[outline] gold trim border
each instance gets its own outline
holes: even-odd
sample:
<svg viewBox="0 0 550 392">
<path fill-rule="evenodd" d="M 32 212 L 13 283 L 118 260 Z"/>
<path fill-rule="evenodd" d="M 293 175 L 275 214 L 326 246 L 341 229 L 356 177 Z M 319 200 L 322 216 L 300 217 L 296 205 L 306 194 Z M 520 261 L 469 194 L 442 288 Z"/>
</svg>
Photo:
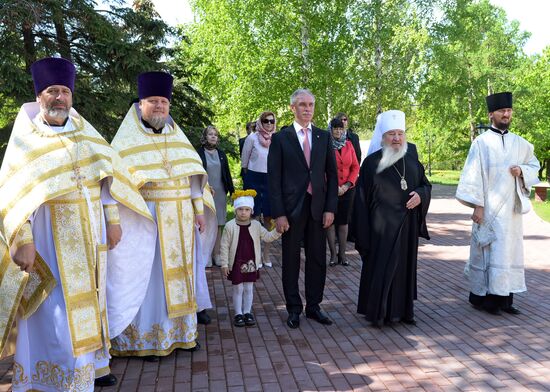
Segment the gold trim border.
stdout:
<svg viewBox="0 0 550 392">
<path fill-rule="evenodd" d="M 191 342 L 176 342 L 171 345 L 168 349 L 162 350 L 147 349 L 145 350 L 138 350 L 120 351 L 112 349 L 110 351 L 110 355 L 118 357 L 127 357 L 131 356 L 135 357 L 156 356 L 167 356 L 171 354 L 174 350 L 179 349 L 189 349 L 197 347 L 197 340 Z"/>
</svg>

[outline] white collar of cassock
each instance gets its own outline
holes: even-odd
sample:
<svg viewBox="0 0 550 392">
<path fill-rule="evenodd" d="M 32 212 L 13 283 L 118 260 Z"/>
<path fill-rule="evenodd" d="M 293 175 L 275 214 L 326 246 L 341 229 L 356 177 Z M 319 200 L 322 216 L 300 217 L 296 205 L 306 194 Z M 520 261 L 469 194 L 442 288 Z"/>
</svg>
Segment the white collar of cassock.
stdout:
<svg viewBox="0 0 550 392">
<path fill-rule="evenodd" d="M 72 120 L 69 116 L 66 123 L 62 126 L 51 125 L 44 122 L 43 118 L 40 113 L 34 117 L 33 122 L 38 128 L 40 130 L 44 132 L 52 131 L 58 134 L 61 134 L 74 131 L 76 129 Z"/>
</svg>

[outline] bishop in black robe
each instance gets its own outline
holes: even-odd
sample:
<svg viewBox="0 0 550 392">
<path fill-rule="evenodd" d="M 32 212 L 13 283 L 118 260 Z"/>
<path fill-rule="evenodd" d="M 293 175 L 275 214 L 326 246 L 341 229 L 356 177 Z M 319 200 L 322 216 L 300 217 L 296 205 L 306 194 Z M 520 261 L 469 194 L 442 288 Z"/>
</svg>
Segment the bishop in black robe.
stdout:
<svg viewBox="0 0 550 392">
<path fill-rule="evenodd" d="M 408 144 L 408 151 L 403 157 L 379 173 L 376 172 L 384 150 L 379 150 L 366 158 L 361 167 L 354 208 L 355 214 L 353 223 L 356 235 L 355 245 L 361 256 L 363 262 L 358 302 L 358 313 L 365 315 L 367 320 L 376 326 L 397 321 L 415 323 L 413 302 L 417 297 L 417 257 L 419 236 L 429 239 L 426 223 L 426 218 L 431 196 L 431 185 L 425 175 L 424 168 L 418 159 L 414 145 Z M 414 190 L 420 198 L 420 205 L 410 209 L 405 207 Z M 406 190 L 402 189 L 401 174 L 405 174 Z"/>
</svg>

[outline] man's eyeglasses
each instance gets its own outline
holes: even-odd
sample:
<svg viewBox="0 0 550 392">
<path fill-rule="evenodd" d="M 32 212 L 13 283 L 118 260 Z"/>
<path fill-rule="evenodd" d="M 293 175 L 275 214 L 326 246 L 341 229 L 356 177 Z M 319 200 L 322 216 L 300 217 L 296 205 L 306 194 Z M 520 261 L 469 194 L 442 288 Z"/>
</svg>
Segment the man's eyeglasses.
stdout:
<svg viewBox="0 0 550 392">
<path fill-rule="evenodd" d="M 341 121 L 346 121 L 347 123 L 348 119 L 346 118 L 341 118 Z"/>
<path fill-rule="evenodd" d="M 262 123 L 265 124 L 275 124 L 275 119 L 265 119 L 261 120 Z"/>
</svg>

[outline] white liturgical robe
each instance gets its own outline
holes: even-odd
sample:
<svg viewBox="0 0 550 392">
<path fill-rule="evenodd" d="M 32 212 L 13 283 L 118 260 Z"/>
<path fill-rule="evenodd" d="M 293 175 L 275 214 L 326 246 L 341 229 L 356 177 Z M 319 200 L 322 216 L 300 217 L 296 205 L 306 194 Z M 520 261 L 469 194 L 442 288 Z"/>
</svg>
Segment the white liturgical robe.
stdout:
<svg viewBox="0 0 550 392">
<path fill-rule="evenodd" d="M 492 226 L 496 239 L 487 246 L 482 247 L 472 239 L 470 249 L 470 257 L 464 271 L 470 283 L 472 293 L 482 296 L 489 294 L 507 296 L 511 293 L 526 292 L 524 273 L 522 213 L 528 212 L 530 205 L 528 200 L 530 187 L 538 182 L 539 163 L 533 154 L 533 146 L 520 136 L 511 133 L 501 134 L 490 129 L 478 137 L 472 143 L 456 192 L 456 198 L 462 203 L 471 207 L 480 206 L 484 207 L 483 224 Z M 510 167 L 518 165 L 522 171 L 522 177 L 514 177 L 510 172 Z"/>
</svg>

